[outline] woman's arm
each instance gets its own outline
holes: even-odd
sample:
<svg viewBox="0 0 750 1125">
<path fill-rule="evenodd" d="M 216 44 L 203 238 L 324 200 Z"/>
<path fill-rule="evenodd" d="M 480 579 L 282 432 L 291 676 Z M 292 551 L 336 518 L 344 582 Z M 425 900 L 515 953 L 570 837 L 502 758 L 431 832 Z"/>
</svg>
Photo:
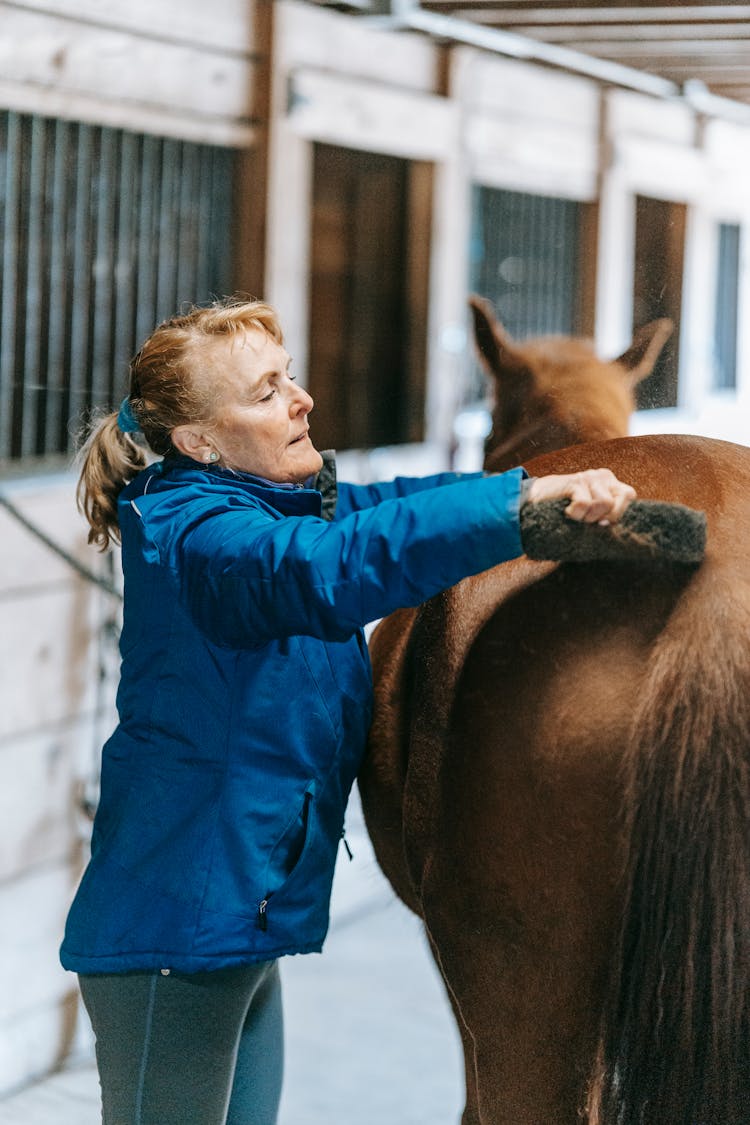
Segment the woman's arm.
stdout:
<svg viewBox="0 0 750 1125">
<path fill-rule="evenodd" d="M 399 477 L 387 482 L 380 482 L 362 485 L 338 481 L 337 488 L 338 497 L 335 518 L 339 519 L 349 515 L 353 512 L 376 506 L 385 500 L 402 498 L 423 491 L 474 479 L 482 479 L 483 473 L 464 473 L 445 472 L 424 477 Z"/>
<path fill-rule="evenodd" d="M 184 604 L 202 630 L 217 643 L 235 647 L 257 647 L 272 639 L 302 633 L 333 640 L 348 638 L 357 628 L 400 607 L 417 605 L 464 578 L 523 554 L 518 515 L 523 491 L 529 500 L 568 497 L 570 517 L 598 523 L 617 519 L 635 493 L 606 468 L 563 476 L 538 478 L 528 487 L 521 468 L 502 474 L 453 482 L 449 488 L 427 488 L 402 498 L 388 499 L 331 523 L 312 516 L 279 517 L 248 499 L 210 489 L 187 504 L 179 502 L 179 494 L 141 496 L 138 512 L 147 542 L 142 547 L 174 572 Z"/>
<path fill-rule="evenodd" d="M 501 476 L 456 482 L 452 487 L 427 489 L 402 498 L 390 499 L 330 523 L 311 516 L 276 518 L 261 507 L 228 500 L 213 490 L 180 509 L 160 503 L 158 494 L 139 499 L 143 531 L 179 583 L 182 600 L 198 625 L 215 642 L 235 647 L 256 647 L 281 636 L 307 634 L 334 640 L 347 638 L 359 627 L 402 606 L 416 605 L 464 578 L 522 553 L 518 518 L 522 470 L 514 470 Z"/>
</svg>

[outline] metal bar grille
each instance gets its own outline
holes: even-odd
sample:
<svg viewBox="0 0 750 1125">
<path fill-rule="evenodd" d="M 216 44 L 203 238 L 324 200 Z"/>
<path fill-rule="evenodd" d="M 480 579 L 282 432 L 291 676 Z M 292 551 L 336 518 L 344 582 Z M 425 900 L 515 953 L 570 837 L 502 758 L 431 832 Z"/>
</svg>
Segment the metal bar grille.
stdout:
<svg viewBox="0 0 750 1125">
<path fill-rule="evenodd" d="M 574 332 L 578 282 L 577 257 L 581 205 L 573 201 L 477 186 L 473 191 L 472 289 L 493 301 L 500 319 L 509 333 L 517 339 L 543 334 Z"/>
<path fill-rule="evenodd" d="M 737 383 L 737 345 L 740 257 L 740 226 L 735 224 L 719 224 L 714 337 L 714 384 L 716 389 L 734 389 Z"/>
<path fill-rule="evenodd" d="M 63 416 L 63 410 L 67 365 L 66 327 L 69 322 L 72 293 L 66 237 L 69 210 L 73 193 L 68 169 L 71 158 L 71 131 L 67 123 L 57 121 L 55 125 L 52 159 L 52 171 L 48 178 L 50 197 L 57 205 L 50 206 L 49 245 L 49 292 L 55 296 L 48 300 L 46 365 L 46 393 L 44 397 L 45 416 L 43 432 L 40 436 L 40 445 L 43 449 L 48 441 L 53 448 L 58 448 L 62 442 L 66 431 L 67 418 Z"/>
<path fill-rule="evenodd" d="M 2 173 L 2 193 L 0 200 L 3 233 L 2 254 L 0 328 L 0 450 L 10 452 L 13 417 L 13 399 L 16 380 L 16 359 L 17 307 L 20 257 L 19 234 L 21 227 L 20 203 L 21 193 L 20 175 L 23 139 L 20 121 L 14 113 L 0 117 Z"/>
<path fill-rule="evenodd" d="M 91 408 L 112 408 L 125 391 L 128 359 L 155 325 L 185 304 L 202 303 L 231 289 L 231 194 L 235 159 L 232 150 L 0 110 L 0 462 L 72 453 L 81 424 Z"/>
</svg>

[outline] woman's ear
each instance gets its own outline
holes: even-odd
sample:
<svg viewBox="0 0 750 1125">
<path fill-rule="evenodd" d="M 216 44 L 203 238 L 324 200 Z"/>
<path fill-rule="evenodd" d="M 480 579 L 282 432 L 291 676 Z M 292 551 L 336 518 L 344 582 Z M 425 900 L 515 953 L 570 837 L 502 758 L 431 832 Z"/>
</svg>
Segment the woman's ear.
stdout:
<svg viewBox="0 0 750 1125">
<path fill-rule="evenodd" d="M 188 425 L 182 425 L 174 428 L 171 433 L 172 444 L 182 453 L 195 461 L 207 462 L 218 459 L 211 454 L 217 453 L 212 442 L 204 431 Z"/>
</svg>

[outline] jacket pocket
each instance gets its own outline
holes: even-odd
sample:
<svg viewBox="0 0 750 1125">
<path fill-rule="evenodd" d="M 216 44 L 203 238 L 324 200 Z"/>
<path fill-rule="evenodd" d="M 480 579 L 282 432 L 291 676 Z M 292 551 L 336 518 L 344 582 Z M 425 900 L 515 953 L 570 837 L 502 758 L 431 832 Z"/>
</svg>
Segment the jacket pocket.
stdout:
<svg viewBox="0 0 750 1125">
<path fill-rule="evenodd" d="M 267 913 L 270 899 L 290 878 L 300 864 L 310 838 L 311 807 L 315 790 L 315 781 L 309 783 L 304 792 L 302 803 L 295 816 L 288 824 L 273 848 L 267 864 L 264 881 L 265 891 L 264 896 L 258 906 L 258 924 L 262 930 L 267 930 Z"/>
</svg>

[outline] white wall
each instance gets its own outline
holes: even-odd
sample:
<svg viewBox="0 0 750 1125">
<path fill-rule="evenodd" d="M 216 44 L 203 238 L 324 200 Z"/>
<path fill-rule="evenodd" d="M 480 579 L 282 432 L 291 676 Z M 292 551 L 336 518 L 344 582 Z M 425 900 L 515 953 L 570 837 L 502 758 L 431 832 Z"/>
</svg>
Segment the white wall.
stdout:
<svg viewBox="0 0 750 1125">
<path fill-rule="evenodd" d="M 87 784 L 92 781 L 99 745 L 113 723 L 113 686 L 118 654 L 101 629 L 119 613 L 118 602 L 84 581 L 5 510 L 0 507 L 0 665 L 3 671 L 0 689 L 0 1057 L 0 1093 L 50 1069 L 68 1053 L 78 1034 L 75 978 L 60 968 L 57 953 L 67 908 L 80 871 L 90 826 L 80 806 Z M 73 477 L 66 474 L 1 483 L 2 492 L 23 514 L 87 566 L 102 569 L 102 563 L 87 546 L 84 527 L 75 510 Z"/>
</svg>

